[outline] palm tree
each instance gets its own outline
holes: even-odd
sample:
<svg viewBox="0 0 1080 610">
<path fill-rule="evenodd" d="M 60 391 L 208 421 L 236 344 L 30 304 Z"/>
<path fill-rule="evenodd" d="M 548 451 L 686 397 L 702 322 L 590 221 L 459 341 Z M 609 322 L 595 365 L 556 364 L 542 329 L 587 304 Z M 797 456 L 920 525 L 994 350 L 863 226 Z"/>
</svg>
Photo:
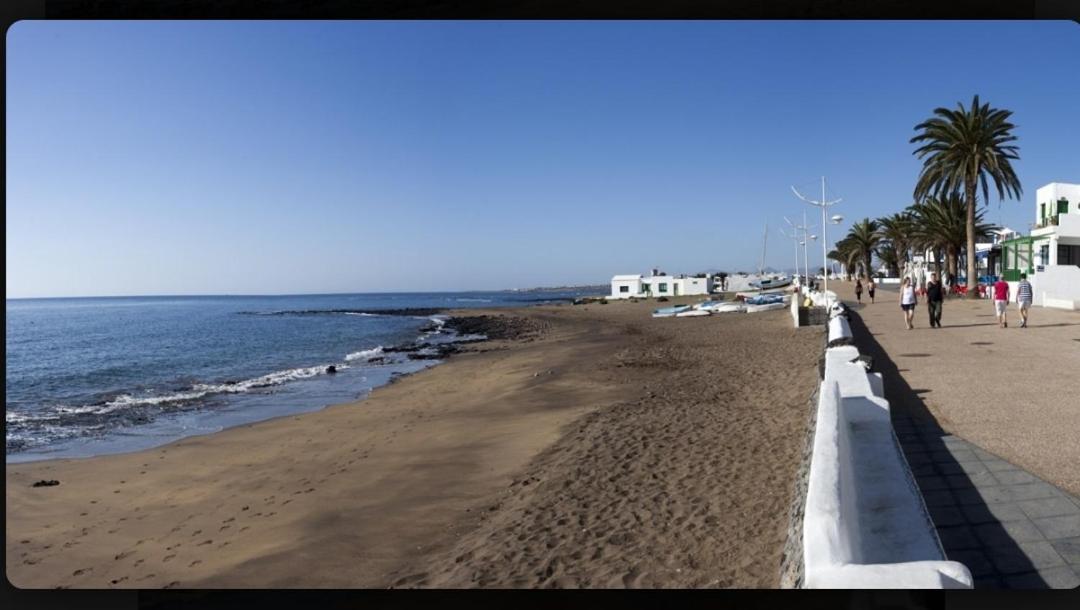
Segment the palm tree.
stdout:
<svg viewBox="0 0 1080 610">
<path fill-rule="evenodd" d="M 949 274 L 955 277 L 958 270 L 958 260 L 968 235 L 965 204 L 962 198 L 955 193 L 941 198 L 931 197 L 920 203 L 914 204 L 908 208 L 913 220 L 913 237 L 915 242 L 924 249 L 934 249 L 937 271 L 941 275 L 941 253 L 943 252 Z M 996 226 L 983 222 L 983 211 L 979 210 L 975 214 L 974 237 L 979 238 L 989 237 Z"/>
<path fill-rule="evenodd" d="M 835 243 L 835 249 L 828 254 L 828 258 L 835 260 L 844 266 L 846 280 L 850 281 L 857 272 L 860 257 L 858 251 L 855 247 L 853 242 L 848 236 Z"/>
<path fill-rule="evenodd" d="M 887 266 L 893 275 L 900 276 L 899 261 L 899 254 L 894 245 L 889 242 L 883 242 L 875 249 L 875 253 L 880 261 Z"/>
<path fill-rule="evenodd" d="M 879 232 L 883 240 L 888 242 L 896 252 L 896 264 L 890 266 L 898 276 L 900 264 L 910 261 L 910 251 L 915 231 L 912 214 L 908 209 L 907 210 L 878 219 Z"/>
<path fill-rule="evenodd" d="M 863 220 L 853 225 L 845 238 L 858 256 L 858 260 L 862 263 L 864 276 L 868 278 L 872 273 L 872 255 L 875 248 L 881 240 L 877 222 L 865 217 Z"/>
<path fill-rule="evenodd" d="M 1017 146 L 1009 143 L 1018 140 L 1011 132 L 1015 126 L 1008 121 L 1012 111 L 990 108 L 989 104 L 979 105 L 979 96 L 975 95 L 970 107 L 966 109 L 959 102 L 957 111 L 939 107 L 933 111 L 935 116 L 917 125 L 914 130 L 921 132 L 909 141 L 922 144 L 913 154 L 924 162 L 914 192 L 914 200 L 921 201 L 928 195 L 942 196 L 952 194 L 963 194 L 966 206 L 966 227 L 967 275 L 969 288 L 973 286 L 976 272 L 975 249 L 975 228 L 976 194 L 980 185 L 984 202 L 989 199 L 988 179 L 993 181 L 1000 200 L 1008 196 L 1019 199 L 1021 192 L 1021 186 L 1010 161 L 1019 159 Z M 969 298 L 977 298 L 977 291 L 972 289 L 967 292 Z"/>
</svg>

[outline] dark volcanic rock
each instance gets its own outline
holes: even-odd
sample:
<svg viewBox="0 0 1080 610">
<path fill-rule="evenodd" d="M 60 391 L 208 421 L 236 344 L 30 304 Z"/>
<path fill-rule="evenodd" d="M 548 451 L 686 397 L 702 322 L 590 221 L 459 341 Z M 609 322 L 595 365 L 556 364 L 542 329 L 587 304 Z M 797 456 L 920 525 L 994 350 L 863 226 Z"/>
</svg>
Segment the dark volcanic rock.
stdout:
<svg viewBox="0 0 1080 610">
<path fill-rule="evenodd" d="M 494 340 L 531 338 L 541 333 L 544 329 L 544 325 L 531 319 L 513 316 L 489 315 L 470 316 L 452 317 L 446 323 L 447 327 L 463 335 L 482 335 Z"/>
<path fill-rule="evenodd" d="M 41 480 L 34 483 L 31 487 L 42 487 L 55 486 L 61 484 L 56 480 Z"/>
</svg>

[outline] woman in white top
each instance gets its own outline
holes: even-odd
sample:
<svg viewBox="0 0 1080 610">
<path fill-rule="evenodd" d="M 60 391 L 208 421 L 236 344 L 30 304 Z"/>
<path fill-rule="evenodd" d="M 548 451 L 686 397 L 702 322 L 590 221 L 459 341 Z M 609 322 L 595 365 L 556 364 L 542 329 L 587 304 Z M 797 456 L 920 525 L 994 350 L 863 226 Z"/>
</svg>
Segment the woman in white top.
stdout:
<svg viewBox="0 0 1080 610">
<path fill-rule="evenodd" d="M 902 284 L 900 292 L 900 305 L 904 313 L 906 326 L 908 330 L 913 329 L 913 320 L 914 312 L 917 302 L 915 290 L 909 277 L 905 277 Z"/>
</svg>

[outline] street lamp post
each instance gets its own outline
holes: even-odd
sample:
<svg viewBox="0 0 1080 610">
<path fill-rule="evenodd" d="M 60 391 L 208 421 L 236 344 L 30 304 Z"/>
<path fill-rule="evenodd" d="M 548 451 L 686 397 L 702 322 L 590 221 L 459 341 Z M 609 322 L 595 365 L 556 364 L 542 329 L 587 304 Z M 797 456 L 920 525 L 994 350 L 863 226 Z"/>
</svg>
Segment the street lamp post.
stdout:
<svg viewBox="0 0 1080 610">
<path fill-rule="evenodd" d="M 825 201 L 825 178 L 823 175 L 822 180 L 822 197 L 820 201 L 816 201 L 810 200 L 804 197 L 796 190 L 794 186 L 791 187 L 797 197 L 810 204 L 821 208 L 822 214 L 822 224 L 823 266 L 827 264 L 827 254 L 826 221 L 827 208 L 832 205 L 838 203 L 843 199 L 839 199 L 832 201 Z M 823 291 L 827 291 L 828 275 L 826 272 L 824 280 L 824 286 Z"/>
</svg>

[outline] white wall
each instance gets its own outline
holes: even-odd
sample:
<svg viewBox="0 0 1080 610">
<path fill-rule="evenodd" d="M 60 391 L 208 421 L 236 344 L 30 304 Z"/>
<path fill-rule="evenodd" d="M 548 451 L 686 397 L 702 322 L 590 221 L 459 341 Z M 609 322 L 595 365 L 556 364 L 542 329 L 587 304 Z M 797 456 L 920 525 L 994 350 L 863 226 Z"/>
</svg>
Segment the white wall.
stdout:
<svg viewBox="0 0 1080 610">
<path fill-rule="evenodd" d="M 710 294 L 712 287 L 712 282 L 711 278 L 698 278 L 688 277 L 676 280 L 680 283 L 679 295 L 701 295 Z"/>
<path fill-rule="evenodd" d="M 613 279 L 611 282 L 611 298 L 629 298 L 639 296 L 643 296 L 641 293 L 641 279 Z M 620 286 L 628 286 L 628 292 L 624 293 L 620 292 Z"/>
<path fill-rule="evenodd" d="M 1040 208 L 1043 203 L 1047 204 L 1047 215 L 1056 214 L 1057 201 L 1063 197 L 1069 201 L 1069 215 L 1080 214 L 1080 184 L 1062 183 L 1050 183 L 1036 190 L 1036 200 L 1034 214 L 1036 223 L 1040 222 Z"/>
<path fill-rule="evenodd" d="M 855 346 L 842 346 L 826 349 L 825 375 L 821 384 L 803 524 L 804 582 L 805 588 L 973 588 L 970 571 L 959 562 L 947 561 L 935 529 L 894 434 L 880 374 L 868 374 L 862 364 L 850 362 L 860 354 Z M 829 340 L 852 336 L 846 320 L 835 318 L 829 322 Z"/>
<path fill-rule="evenodd" d="M 1034 304 L 1049 307 L 1053 307 L 1073 310 L 1080 309 L 1080 267 L 1073 265 L 1052 265 L 1044 268 L 1044 271 L 1035 273 L 1033 278 L 1029 278 L 1033 288 Z"/>
</svg>

